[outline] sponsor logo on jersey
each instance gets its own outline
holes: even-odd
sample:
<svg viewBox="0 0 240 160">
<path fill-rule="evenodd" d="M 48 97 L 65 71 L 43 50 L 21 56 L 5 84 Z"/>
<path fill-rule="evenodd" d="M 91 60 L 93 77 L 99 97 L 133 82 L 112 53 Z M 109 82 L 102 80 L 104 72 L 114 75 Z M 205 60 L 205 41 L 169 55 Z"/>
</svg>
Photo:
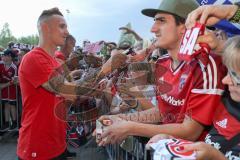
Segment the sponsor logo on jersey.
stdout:
<svg viewBox="0 0 240 160">
<path fill-rule="evenodd" d="M 234 152 L 230 151 L 226 153 L 225 156 L 227 159 L 232 160 L 240 160 L 240 153 L 239 156 L 233 155 L 233 153 Z"/>
<path fill-rule="evenodd" d="M 206 143 L 211 145 L 215 148 L 219 150 L 220 150 L 221 146 L 220 144 L 216 142 L 212 142 L 211 137 L 212 136 L 208 134 L 205 139 L 205 141 Z"/>
<path fill-rule="evenodd" d="M 188 76 L 185 74 L 184 74 L 180 77 L 179 90 L 180 92 L 183 88 L 186 82 L 186 80 Z"/>
<path fill-rule="evenodd" d="M 185 99 L 175 99 L 174 97 L 170 96 L 169 96 L 166 94 L 162 94 L 161 97 L 162 99 L 174 106 L 180 106 L 184 105 Z"/>
<path fill-rule="evenodd" d="M 226 119 L 224 119 L 220 121 L 216 122 L 216 124 L 222 128 L 227 128 L 227 125 L 228 119 L 224 118 Z"/>
</svg>

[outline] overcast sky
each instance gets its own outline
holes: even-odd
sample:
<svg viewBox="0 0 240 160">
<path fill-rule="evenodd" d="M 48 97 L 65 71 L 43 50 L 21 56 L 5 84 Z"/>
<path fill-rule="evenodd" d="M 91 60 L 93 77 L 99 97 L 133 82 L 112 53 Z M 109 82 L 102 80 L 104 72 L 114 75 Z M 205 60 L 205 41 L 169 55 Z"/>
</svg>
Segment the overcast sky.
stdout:
<svg viewBox="0 0 240 160">
<path fill-rule="evenodd" d="M 3 24 L 7 22 L 9 23 L 12 34 L 16 37 L 27 36 L 33 34 L 37 34 L 36 23 L 38 17 L 44 9 L 48 9 L 53 7 L 57 7 L 61 10 L 65 17 L 67 21 L 70 33 L 77 39 L 78 45 L 82 40 L 87 39 L 94 41 L 104 40 L 109 41 L 113 41 L 117 42 L 119 38 L 120 34 L 119 27 L 124 26 L 130 21 L 133 29 L 137 32 L 144 38 L 150 38 L 153 36 L 150 32 L 150 28 L 152 23 L 153 23 L 153 19 L 142 15 L 141 10 L 145 8 L 156 8 L 159 4 L 159 0 L 122 0 L 118 1 L 114 0 L 37 0 L 39 1 L 33 0 L 1 0 L 0 19 L 0 28 L 2 28 Z M 70 12 L 66 13 L 68 9 Z"/>
</svg>

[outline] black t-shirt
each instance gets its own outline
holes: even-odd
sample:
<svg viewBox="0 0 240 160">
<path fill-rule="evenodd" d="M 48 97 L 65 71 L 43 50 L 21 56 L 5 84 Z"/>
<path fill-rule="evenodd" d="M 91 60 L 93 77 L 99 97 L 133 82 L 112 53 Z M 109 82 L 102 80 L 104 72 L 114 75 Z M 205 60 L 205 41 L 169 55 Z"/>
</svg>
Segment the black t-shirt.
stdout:
<svg viewBox="0 0 240 160">
<path fill-rule="evenodd" d="M 220 151 L 230 160 L 240 160 L 240 138 L 238 138 L 236 142 L 231 141 L 236 135 L 240 134 L 240 103 L 238 103 L 232 100 L 229 93 L 227 92 L 226 91 L 222 98 L 222 103 L 221 105 L 216 112 L 214 118 L 213 123 L 213 127 L 210 131 L 208 135 L 206 136 L 205 141 L 206 143 L 210 144 Z M 225 150 L 226 146 L 228 148 Z"/>
</svg>

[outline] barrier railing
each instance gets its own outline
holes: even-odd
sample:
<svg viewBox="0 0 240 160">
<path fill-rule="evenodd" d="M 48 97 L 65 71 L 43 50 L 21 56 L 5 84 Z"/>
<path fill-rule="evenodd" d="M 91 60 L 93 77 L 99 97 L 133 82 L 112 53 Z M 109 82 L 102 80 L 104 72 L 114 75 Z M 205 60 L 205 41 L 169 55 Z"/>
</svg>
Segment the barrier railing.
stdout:
<svg viewBox="0 0 240 160">
<path fill-rule="evenodd" d="M 3 111 L 2 98 L 2 87 L 0 87 L 0 128 L 2 128 L 3 124 Z"/>
<path fill-rule="evenodd" d="M 10 131 L 18 131 L 19 127 L 20 127 L 19 125 L 21 114 L 20 115 L 22 105 L 20 104 L 23 104 L 19 101 L 21 101 L 20 91 L 18 87 L 20 86 L 17 84 L 15 84 L 16 94 L 16 116 L 17 128 L 13 130 Z M 3 104 L 2 94 L 2 90 L 7 87 L 8 87 L 8 91 L 9 90 L 9 86 L 6 86 L 6 87 L 2 84 L 0 84 L 1 85 L 0 88 L 0 128 L 2 128 L 4 124 L 4 108 L 5 106 Z M 9 126 L 10 128 L 10 124 L 9 122 Z M 10 114 L 9 117 L 11 117 Z M 12 121 L 12 118 L 11 119 Z"/>
<path fill-rule="evenodd" d="M 20 127 L 20 121 L 19 123 L 20 119 L 20 103 L 19 103 L 21 100 L 19 86 L 18 84 L 15 85 L 16 91 L 16 114 L 17 120 L 16 118 L 17 124 L 17 129 L 21 128 Z"/>
<path fill-rule="evenodd" d="M 145 148 L 145 144 L 142 141 L 141 142 L 139 137 L 132 137 L 134 142 L 132 146 L 133 147 L 132 150 L 126 149 L 122 144 L 120 145 L 116 144 L 112 145 L 108 145 L 106 148 L 106 150 L 108 154 L 110 160 L 152 160 L 152 156 L 150 155 L 150 151 Z"/>
</svg>

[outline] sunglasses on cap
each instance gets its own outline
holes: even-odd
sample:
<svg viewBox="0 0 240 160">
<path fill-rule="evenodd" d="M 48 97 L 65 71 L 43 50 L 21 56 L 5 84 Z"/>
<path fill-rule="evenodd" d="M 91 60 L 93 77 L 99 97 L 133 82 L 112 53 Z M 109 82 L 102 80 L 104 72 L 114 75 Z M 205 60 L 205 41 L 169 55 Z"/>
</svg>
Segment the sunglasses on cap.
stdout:
<svg viewBox="0 0 240 160">
<path fill-rule="evenodd" d="M 229 70 L 228 71 L 228 72 L 232 80 L 234 85 L 239 86 L 240 86 L 240 78 L 239 74 L 238 76 L 236 72 Z"/>
</svg>

